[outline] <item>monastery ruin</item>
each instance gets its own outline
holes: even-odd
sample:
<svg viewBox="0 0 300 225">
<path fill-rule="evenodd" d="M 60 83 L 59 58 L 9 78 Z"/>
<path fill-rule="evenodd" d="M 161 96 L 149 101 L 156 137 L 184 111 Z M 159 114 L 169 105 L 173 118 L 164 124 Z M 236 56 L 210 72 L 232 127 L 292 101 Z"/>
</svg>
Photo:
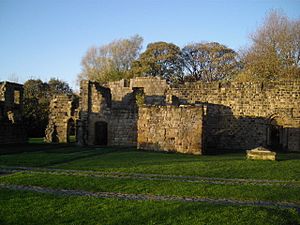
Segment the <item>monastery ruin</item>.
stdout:
<svg viewBox="0 0 300 225">
<path fill-rule="evenodd" d="M 49 124 L 46 130 L 46 141 L 51 142 L 69 142 L 71 133 L 75 132 L 77 143 L 83 145 L 135 146 L 139 149 L 161 151 L 172 151 L 193 154 L 207 154 L 227 151 L 251 149 L 262 146 L 278 151 L 300 151 L 300 81 L 278 81 L 264 83 L 260 82 L 254 83 L 218 82 L 208 83 L 198 82 L 175 86 L 168 85 L 165 80 L 155 77 L 140 77 L 127 80 L 122 80 L 102 85 L 96 82 L 88 81 L 81 81 L 79 105 L 72 96 L 56 96 L 51 103 L 51 113 L 49 119 Z"/>
<path fill-rule="evenodd" d="M 0 144 L 4 144 L 23 143 L 27 142 L 27 138 L 22 119 L 23 113 L 23 85 L 9 82 L 0 82 Z"/>
</svg>

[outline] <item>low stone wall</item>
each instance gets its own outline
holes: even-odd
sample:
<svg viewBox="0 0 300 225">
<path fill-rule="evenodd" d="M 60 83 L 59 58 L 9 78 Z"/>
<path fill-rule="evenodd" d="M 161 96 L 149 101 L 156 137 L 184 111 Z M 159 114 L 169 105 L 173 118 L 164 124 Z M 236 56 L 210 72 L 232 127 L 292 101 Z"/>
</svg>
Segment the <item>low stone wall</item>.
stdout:
<svg viewBox="0 0 300 225">
<path fill-rule="evenodd" d="M 192 106 L 177 107 L 175 106 L 144 106 L 139 108 L 138 129 L 138 149 L 161 151 L 173 151 L 182 153 L 197 154 L 197 155 L 202 154 L 202 131 L 203 111 L 202 107 Z"/>
</svg>

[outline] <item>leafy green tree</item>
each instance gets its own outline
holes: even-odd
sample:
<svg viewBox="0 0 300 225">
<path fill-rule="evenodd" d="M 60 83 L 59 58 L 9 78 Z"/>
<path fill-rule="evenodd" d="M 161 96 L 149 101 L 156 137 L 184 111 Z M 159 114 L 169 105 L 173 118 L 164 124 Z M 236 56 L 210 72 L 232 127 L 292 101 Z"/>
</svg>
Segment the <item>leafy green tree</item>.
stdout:
<svg viewBox="0 0 300 225">
<path fill-rule="evenodd" d="M 49 92 L 52 96 L 58 94 L 73 94 L 73 92 L 72 90 L 67 83 L 56 78 L 52 78 L 48 81 L 49 91 Z"/>
<path fill-rule="evenodd" d="M 82 67 L 82 71 L 78 77 L 78 81 L 85 79 L 94 80 L 94 81 L 103 82 L 118 80 L 128 77 L 132 62 L 138 58 L 139 54 L 142 46 L 143 38 L 137 35 L 136 35 L 128 39 L 123 39 L 117 40 L 105 45 L 98 47 L 91 47 L 83 58 L 81 63 Z"/>
<path fill-rule="evenodd" d="M 240 67 L 237 57 L 237 53 L 233 50 L 225 46 L 215 42 L 208 43 L 198 43 L 192 44 L 185 46 L 182 50 L 182 54 L 184 65 L 184 71 L 186 75 L 185 80 L 190 81 L 196 81 L 200 80 L 208 82 L 219 80 L 228 79 L 235 75 L 239 71 Z"/>
<path fill-rule="evenodd" d="M 49 110 L 48 108 L 49 104 L 48 89 L 48 84 L 43 82 L 40 79 L 36 80 L 30 79 L 24 83 L 24 119 L 26 126 L 27 132 L 30 137 L 38 137 L 43 136 L 44 130 L 47 125 L 48 121 Z"/>
<path fill-rule="evenodd" d="M 271 11 L 266 17 L 263 24 L 250 36 L 252 43 L 250 47 L 242 51 L 242 59 L 244 63 L 244 71 L 236 78 L 246 80 L 268 80 L 283 79 L 300 78 L 300 19 L 295 20 L 291 20 L 283 14 L 278 11 Z"/>
<path fill-rule="evenodd" d="M 29 79 L 31 80 L 27 80 L 24 84 L 24 97 L 27 98 L 31 98 L 35 97 L 39 99 L 43 98 L 47 98 L 48 89 L 48 85 L 49 84 L 45 83 L 39 79 L 35 80 L 36 79 Z"/>
<path fill-rule="evenodd" d="M 45 129 L 48 123 L 49 111 L 49 106 L 50 102 L 54 95 L 59 94 L 72 94 L 72 90 L 67 83 L 57 79 L 51 78 L 48 83 L 44 82 L 39 79 L 36 80 L 32 79 L 29 80 L 24 83 L 24 119 L 26 126 L 28 135 L 31 137 L 43 137 L 44 135 Z"/>
<path fill-rule="evenodd" d="M 165 79 L 170 82 L 174 83 L 183 82 L 183 75 L 182 66 L 183 64 L 181 56 L 181 51 L 179 47 L 171 43 L 161 42 L 156 42 L 148 45 L 146 51 L 141 54 L 138 60 L 133 63 L 132 72 L 135 76 L 159 76 Z"/>
</svg>

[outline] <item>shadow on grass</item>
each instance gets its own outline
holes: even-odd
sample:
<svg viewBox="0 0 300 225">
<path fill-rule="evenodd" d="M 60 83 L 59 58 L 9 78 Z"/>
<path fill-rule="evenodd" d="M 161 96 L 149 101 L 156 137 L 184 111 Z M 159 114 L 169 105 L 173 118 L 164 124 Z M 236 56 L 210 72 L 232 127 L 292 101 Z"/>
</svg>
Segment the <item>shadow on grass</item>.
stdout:
<svg viewBox="0 0 300 225">
<path fill-rule="evenodd" d="M 88 159 L 88 158 L 116 152 L 121 152 L 132 151 L 132 148 L 131 150 L 128 148 L 118 148 L 114 147 L 98 148 L 80 147 L 77 148 L 81 150 L 82 151 L 74 151 L 74 153 L 78 152 L 79 154 L 81 153 L 85 155 L 80 155 L 70 158 L 53 162 L 46 164 L 42 165 L 47 167 L 49 166 L 52 166 L 69 163 L 75 161 L 84 159 Z M 50 151 L 45 151 L 48 153 L 59 153 L 59 151 L 54 151 L 56 152 Z M 91 151 L 91 153 L 88 153 L 86 154 L 87 151 Z M 63 153 L 69 153 L 67 152 L 63 151 L 65 152 Z"/>
<path fill-rule="evenodd" d="M 132 148 L 105 147 L 85 147 L 79 146 L 75 144 L 59 144 L 37 143 L 28 143 L 21 145 L 10 145 L 0 146 L 0 164 L 10 166 L 36 166 L 41 167 L 56 166 L 54 165 L 69 163 L 74 161 L 87 159 L 96 157 L 100 155 L 112 153 L 117 152 L 125 152 L 132 151 Z"/>
<path fill-rule="evenodd" d="M 85 147 L 76 145 L 75 143 L 67 144 L 55 144 L 43 143 L 41 139 L 31 139 L 30 143 L 22 145 L 5 145 L 0 146 L 0 154 L 4 157 L 0 162 L 4 165 L 27 166 L 40 166 L 51 167 L 70 163 L 74 162 L 79 165 L 84 166 L 90 164 L 94 165 L 104 163 L 104 165 L 111 167 L 119 167 L 120 165 L 125 168 L 129 168 L 133 166 L 159 166 L 164 165 L 164 166 L 190 163 L 194 163 L 199 161 L 204 162 L 223 162 L 242 161 L 246 160 L 246 152 L 220 154 L 218 155 L 202 155 L 198 156 L 169 152 L 138 150 L 132 147 L 125 147 L 91 146 Z M 300 153 L 284 153 L 280 152 L 277 156 L 277 161 L 285 161 L 300 160 Z M 30 153 L 28 154 L 17 154 L 19 153 Z M 102 155 L 106 155 L 102 160 Z"/>
<path fill-rule="evenodd" d="M 85 146 L 80 146 L 75 143 L 48 143 L 44 142 L 43 138 L 29 138 L 28 143 L 22 144 L 14 144 L 0 145 L 0 155 L 11 154 L 21 153 L 26 152 L 36 152 L 57 153 L 72 153 L 84 151 L 94 149 L 100 149 L 116 151 L 114 150 L 118 147 L 113 147 Z M 132 151 L 132 148 L 124 147 L 120 147 L 117 149 L 122 149 L 123 151 L 127 149 L 131 149 Z"/>
<path fill-rule="evenodd" d="M 277 153 L 277 157 L 276 160 L 279 161 L 295 160 L 300 160 L 300 153 L 296 152 L 291 152 L 293 153 Z"/>
<path fill-rule="evenodd" d="M 37 143 L 39 144 L 33 143 L 35 144 L 29 143 L 25 143 L 27 144 L 21 144 L 23 145 L 17 144 L 1 145 L 0 148 L 0 155 L 9 154 L 21 153 L 26 152 L 48 151 L 53 150 L 59 150 L 57 149 L 76 147 L 76 145 L 74 144 L 54 144 L 42 143 L 44 144 Z"/>
</svg>

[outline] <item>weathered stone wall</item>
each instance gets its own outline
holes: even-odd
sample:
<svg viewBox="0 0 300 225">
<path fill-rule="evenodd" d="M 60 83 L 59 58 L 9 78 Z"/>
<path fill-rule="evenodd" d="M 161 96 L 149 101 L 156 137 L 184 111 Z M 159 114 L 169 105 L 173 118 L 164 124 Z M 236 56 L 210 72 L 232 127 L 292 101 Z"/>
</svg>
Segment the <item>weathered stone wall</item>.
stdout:
<svg viewBox="0 0 300 225">
<path fill-rule="evenodd" d="M 139 77 L 134 79 L 111 82 L 102 87 L 98 82 L 85 81 L 81 82 L 80 111 L 78 122 L 78 143 L 92 145 L 96 144 L 111 145 L 134 145 L 138 144 L 140 148 L 162 150 L 172 150 L 191 153 L 196 152 L 200 154 L 223 150 L 231 150 L 251 149 L 261 145 L 267 147 L 291 151 L 300 151 L 300 81 L 259 83 L 222 83 L 218 82 L 210 83 L 190 83 L 177 87 L 170 87 L 165 80 L 153 77 Z M 202 137 L 197 148 L 194 140 L 189 140 L 190 135 L 178 131 L 185 130 L 196 136 Z M 203 114 L 199 121 L 194 121 L 193 113 L 200 112 L 203 107 Z M 193 123 L 201 125 L 201 130 L 192 132 Z M 183 105 L 195 105 L 198 109 L 179 107 Z M 142 94 L 142 104 L 137 104 L 137 97 Z M 168 135 L 173 134 L 176 129 L 174 137 L 164 136 L 160 134 Z M 147 118 L 151 115 L 150 119 L 144 119 L 144 113 Z M 179 123 L 177 116 L 181 114 Z M 142 110 L 137 109 L 143 104 Z M 155 134 L 154 130 L 158 131 L 159 135 Z"/>
<path fill-rule="evenodd" d="M 258 117 L 268 117 L 272 113 L 284 112 L 285 111 L 290 113 L 291 109 L 299 116 L 300 86 L 300 81 L 283 81 L 281 82 L 257 83 L 238 83 L 234 82 L 222 83 L 218 82 L 210 83 L 189 83 L 183 86 L 176 88 L 172 88 L 168 90 L 168 93 L 176 96 L 182 100 L 182 102 L 194 103 L 201 102 L 206 102 L 230 107 L 233 114 L 242 116 L 251 115 Z"/>
<path fill-rule="evenodd" d="M 124 88 L 124 80 L 121 81 L 108 83 L 113 87 L 111 89 L 101 86 L 96 82 L 86 81 L 81 82 L 81 97 L 80 106 L 81 110 L 80 115 L 79 130 L 78 134 L 80 143 L 90 145 L 107 145 L 123 145 L 127 146 L 132 145 L 136 145 L 136 110 L 134 110 L 134 104 L 132 91 L 127 93 Z M 96 139 L 103 135 L 107 136 L 107 142 L 103 143 Z M 105 129 L 98 130 L 97 123 L 105 123 L 106 125 Z M 113 94 L 111 94 L 111 90 L 113 90 Z M 104 134 L 99 134 L 100 131 Z"/>
<path fill-rule="evenodd" d="M 88 81 L 82 81 L 81 85 L 80 118 L 78 122 L 79 127 L 78 134 L 80 144 L 84 144 L 93 145 L 98 143 L 99 132 L 106 132 L 102 129 L 98 129 L 96 124 L 105 123 L 107 127 L 107 140 L 107 145 L 126 146 L 136 146 L 137 142 L 137 110 L 136 97 L 137 93 L 142 93 L 145 97 L 145 103 L 150 104 L 164 104 L 167 87 L 166 81 L 156 77 L 146 78 L 141 77 L 128 80 L 122 80 L 108 83 L 105 87 L 100 85 L 96 82 Z"/>
<path fill-rule="evenodd" d="M 166 81 L 158 77 L 139 77 L 128 80 L 123 79 L 119 81 L 113 82 L 109 82 L 107 86 L 110 88 L 112 96 L 112 102 L 113 108 L 125 108 L 133 104 L 134 104 L 135 100 L 132 96 L 134 90 L 139 89 L 144 93 L 145 97 L 145 104 L 158 105 L 165 105 L 165 95 L 168 88 Z"/>
<path fill-rule="evenodd" d="M 139 108 L 138 131 L 138 148 L 140 149 L 160 151 L 172 151 L 193 154 L 202 154 L 203 114 L 202 107 L 188 106 L 177 107 L 175 106 L 147 106 Z"/>
<path fill-rule="evenodd" d="M 277 144 L 284 149 L 291 151 L 300 151 L 300 106 L 300 81 L 284 81 L 282 82 L 256 83 L 221 83 L 217 82 L 213 83 L 191 83 L 175 88 L 169 89 L 167 95 L 168 103 L 172 105 L 172 96 L 176 96 L 179 104 L 201 104 L 205 106 L 207 115 L 204 121 L 204 125 L 206 133 L 205 137 L 205 147 L 211 149 L 250 149 L 261 145 L 265 146 L 272 145 L 272 132 L 279 136 Z"/>
<path fill-rule="evenodd" d="M 137 114 L 136 110 L 131 111 L 125 110 L 112 110 L 112 112 L 110 120 L 108 124 L 109 128 L 109 145 L 128 146 L 136 146 L 137 144 Z"/>
<path fill-rule="evenodd" d="M 27 141 L 27 137 L 25 129 L 23 122 L 23 85 L 9 82 L 1 82 L 0 85 L 0 144 L 24 143 Z"/>
<path fill-rule="evenodd" d="M 76 122 L 78 118 L 77 111 L 78 106 L 74 98 L 74 96 L 70 95 L 58 95 L 51 100 L 49 108 L 50 108 L 49 122 L 45 132 L 45 142 L 53 142 L 66 143 L 70 141 L 69 137 L 71 130 L 69 129 L 76 129 Z"/>
</svg>

